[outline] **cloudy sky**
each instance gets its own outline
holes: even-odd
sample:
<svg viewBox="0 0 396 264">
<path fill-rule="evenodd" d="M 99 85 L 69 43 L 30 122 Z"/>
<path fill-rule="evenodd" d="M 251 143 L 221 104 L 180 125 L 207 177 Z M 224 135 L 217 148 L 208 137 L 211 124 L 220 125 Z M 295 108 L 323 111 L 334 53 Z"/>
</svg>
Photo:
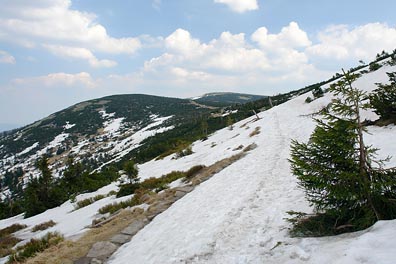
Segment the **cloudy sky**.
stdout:
<svg viewBox="0 0 396 264">
<path fill-rule="evenodd" d="M 366 1 L 356 0 L 340 1 L 284 0 L 68 0 L 0 0 L 0 124 L 27 124 L 81 101 L 114 94 L 139 93 L 178 97 L 189 97 L 216 91 L 228 91 L 268 95 L 289 91 L 329 78 L 341 69 L 358 65 L 359 60 L 370 61 L 381 50 L 391 51 L 396 48 L 396 2 L 389 0 Z"/>
</svg>

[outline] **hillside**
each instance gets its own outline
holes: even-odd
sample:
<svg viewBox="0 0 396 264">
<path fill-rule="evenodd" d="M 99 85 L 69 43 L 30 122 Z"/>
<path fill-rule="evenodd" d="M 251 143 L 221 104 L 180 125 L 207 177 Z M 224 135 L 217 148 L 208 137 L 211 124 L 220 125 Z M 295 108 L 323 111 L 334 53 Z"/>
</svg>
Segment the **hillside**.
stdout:
<svg viewBox="0 0 396 264">
<path fill-rule="evenodd" d="M 212 93 L 204 94 L 204 95 L 193 99 L 195 102 L 206 105 L 218 107 L 222 107 L 237 104 L 243 104 L 265 98 L 269 97 L 268 96 L 256 95 L 237 93 L 231 93 L 223 92 L 221 93 Z"/>
<path fill-rule="evenodd" d="M 330 103 L 333 98 L 329 93 L 306 104 L 306 97 L 315 97 L 310 93 L 298 96 L 287 102 L 260 113 L 258 121 L 254 116 L 233 124 L 233 129 L 225 128 L 217 131 L 204 140 L 195 141 L 192 146 L 192 154 L 184 157 L 178 158 L 173 154 L 160 160 L 152 160 L 139 165 L 141 180 L 160 176 L 175 170 L 185 171 L 196 165 L 210 166 L 216 162 L 232 157 L 248 146 L 257 145 L 256 149 L 251 149 L 245 156 L 221 170 L 217 170 L 212 177 L 198 185 L 189 193 L 154 218 L 128 242 L 121 246 L 112 256 L 109 263 L 119 264 L 124 263 L 363 263 L 393 263 L 396 256 L 394 250 L 396 221 L 380 221 L 371 228 L 363 231 L 331 237 L 315 238 L 292 238 L 289 234 L 290 223 L 286 221 L 288 211 L 312 212 L 302 189 L 298 188 L 296 177 L 290 173 L 290 140 L 307 141 L 315 126 L 311 116 Z M 97 191 L 76 196 L 76 201 L 68 201 L 61 206 L 24 220 L 22 215 L 0 221 L 0 229 L 15 223 L 27 224 L 26 228 L 15 234 L 23 240 L 41 236 L 48 231 L 59 231 L 69 238 L 81 237 L 85 233 L 93 220 L 104 217 L 96 211 L 103 206 L 115 202 L 125 201 L 132 196 L 117 198 L 110 193 L 119 189 L 115 182 Z M 391 124 L 383 127 L 369 126 L 365 136 L 367 143 L 379 149 L 379 158 L 393 156 L 385 166 L 396 167 L 396 142 L 394 138 L 396 131 L 395 125 Z M 386 65 L 378 70 L 366 73 L 353 84 L 364 91 L 371 91 L 376 87 L 375 83 L 388 83 L 386 72 L 395 72 L 396 67 Z M 108 195 L 104 198 L 78 210 L 74 210 L 77 202 L 99 194 Z M 31 232 L 33 226 L 51 219 L 58 224 L 44 231 Z M 363 117 L 369 120 L 375 120 L 379 117 L 371 111 L 366 111 Z M 186 185 L 178 180 L 169 185 L 174 188 Z M 148 212 L 152 205 L 144 204 L 139 207 Z M 321 87 L 325 90 L 330 84 L 326 84 Z"/>
<path fill-rule="evenodd" d="M 4 134 L 0 138 L 0 179 L 5 176 L 12 177 L 11 172 L 16 172 L 20 167 L 24 171 L 19 173 L 27 176 L 31 174 L 36 175 L 35 161 L 44 154 L 51 158 L 50 163 L 54 174 L 58 175 L 63 169 L 68 157 L 73 156 L 76 161 L 80 161 L 94 169 L 102 167 L 106 164 L 118 161 L 134 149 L 138 148 L 145 139 L 172 129 L 180 124 L 189 122 L 209 113 L 210 109 L 192 104 L 189 100 L 143 95 L 116 95 L 80 103 L 61 111 L 53 114 L 28 126 Z"/>
</svg>

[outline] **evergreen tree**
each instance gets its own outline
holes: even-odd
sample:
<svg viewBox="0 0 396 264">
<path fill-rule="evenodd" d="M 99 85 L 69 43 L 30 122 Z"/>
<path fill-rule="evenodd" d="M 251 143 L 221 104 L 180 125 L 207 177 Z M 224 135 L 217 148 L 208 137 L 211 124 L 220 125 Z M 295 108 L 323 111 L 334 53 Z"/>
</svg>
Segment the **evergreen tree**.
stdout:
<svg viewBox="0 0 396 264">
<path fill-rule="evenodd" d="M 136 165 L 133 161 L 126 161 L 123 166 L 123 170 L 124 170 L 129 180 L 129 183 L 132 184 L 138 183 L 140 179 L 138 176 L 138 169 Z"/>
<path fill-rule="evenodd" d="M 297 176 L 300 186 L 304 188 L 308 200 L 314 207 L 318 213 L 325 213 L 334 219 L 334 227 L 346 223 L 352 225 L 356 229 L 366 228 L 378 220 L 396 218 L 396 204 L 392 202 L 396 195 L 396 183 L 395 172 L 372 168 L 374 150 L 364 145 L 363 135 L 364 129 L 362 124 L 360 112 L 369 106 L 365 101 L 367 95 L 352 86 L 353 81 L 359 76 L 344 73 L 345 78 L 330 86 L 330 90 L 336 97 L 329 109 L 322 112 L 323 118 L 316 120 L 317 125 L 308 143 L 292 142 L 291 151 L 291 164 L 292 172 Z M 383 164 L 379 160 L 377 164 Z"/>
<path fill-rule="evenodd" d="M 229 115 L 227 115 L 226 123 L 228 128 L 230 129 L 228 130 L 233 130 L 233 122 L 234 124 L 232 117 Z"/>
<path fill-rule="evenodd" d="M 377 84 L 378 88 L 373 91 L 370 95 L 370 102 L 372 106 L 375 110 L 375 113 L 379 115 L 383 119 L 396 119 L 396 71 L 391 73 L 387 73 L 390 83 L 388 84 Z"/>
</svg>

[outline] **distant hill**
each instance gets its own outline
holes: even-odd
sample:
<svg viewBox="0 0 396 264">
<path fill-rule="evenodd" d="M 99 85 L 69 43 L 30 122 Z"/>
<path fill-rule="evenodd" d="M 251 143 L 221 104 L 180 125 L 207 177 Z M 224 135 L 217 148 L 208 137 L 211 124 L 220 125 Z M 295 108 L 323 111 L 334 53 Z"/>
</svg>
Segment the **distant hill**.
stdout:
<svg viewBox="0 0 396 264">
<path fill-rule="evenodd" d="M 237 104 L 243 104 L 265 98 L 269 97 L 268 96 L 258 95 L 244 94 L 240 93 L 220 92 L 216 93 L 208 93 L 198 98 L 194 98 L 193 100 L 198 103 L 207 105 L 211 106 L 222 107 Z"/>
</svg>

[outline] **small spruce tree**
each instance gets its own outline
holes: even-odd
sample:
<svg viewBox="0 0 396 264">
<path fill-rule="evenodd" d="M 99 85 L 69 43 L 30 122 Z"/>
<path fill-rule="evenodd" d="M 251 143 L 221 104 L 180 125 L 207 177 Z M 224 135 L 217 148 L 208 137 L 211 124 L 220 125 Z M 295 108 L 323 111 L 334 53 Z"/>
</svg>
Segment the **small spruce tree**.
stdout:
<svg viewBox="0 0 396 264">
<path fill-rule="evenodd" d="M 371 105 L 375 109 L 375 113 L 379 115 L 382 119 L 386 120 L 391 119 L 396 119 L 396 71 L 391 73 L 387 73 L 390 83 L 388 84 L 377 84 L 378 88 L 373 91 L 369 96 Z"/>
<path fill-rule="evenodd" d="M 128 178 L 130 184 L 134 184 L 139 182 L 140 178 L 138 176 L 138 169 L 136 165 L 133 161 L 126 161 L 123 166 L 123 170 L 124 170 Z"/>
<path fill-rule="evenodd" d="M 355 74 L 348 74 L 344 72 L 345 78 L 330 86 L 330 90 L 336 98 L 328 109 L 322 111 L 322 119 L 316 119 L 317 125 L 308 143 L 292 142 L 291 151 L 291 164 L 292 172 L 297 176 L 300 186 L 304 188 L 308 200 L 318 213 L 326 215 L 331 219 L 330 224 L 332 229 L 337 229 L 341 226 L 350 226 L 353 231 L 368 227 L 378 220 L 383 219 L 392 219 L 396 217 L 396 204 L 393 199 L 396 198 L 396 185 L 395 170 L 373 169 L 372 164 L 375 162 L 381 165 L 383 161 L 374 161 L 375 149 L 365 146 L 363 136 L 364 129 L 361 118 L 360 110 L 370 107 L 366 102 L 367 94 L 351 86 L 353 82 L 359 76 Z"/>
</svg>

